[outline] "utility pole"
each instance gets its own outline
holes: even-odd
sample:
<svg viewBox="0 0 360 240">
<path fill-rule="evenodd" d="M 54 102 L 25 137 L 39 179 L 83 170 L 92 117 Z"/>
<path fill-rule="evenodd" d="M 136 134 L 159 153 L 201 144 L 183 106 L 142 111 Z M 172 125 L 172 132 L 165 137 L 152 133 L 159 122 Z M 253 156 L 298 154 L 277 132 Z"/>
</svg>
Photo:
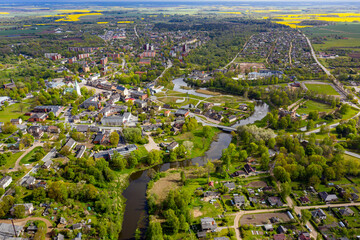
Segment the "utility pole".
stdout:
<svg viewBox="0 0 360 240">
<path fill-rule="evenodd" d="M 10 219 L 12 223 L 13 228 L 15 236 L 16 238 L 17 236 L 17 235 L 15 227 L 13 220 L 14 219 Z"/>
</svg>

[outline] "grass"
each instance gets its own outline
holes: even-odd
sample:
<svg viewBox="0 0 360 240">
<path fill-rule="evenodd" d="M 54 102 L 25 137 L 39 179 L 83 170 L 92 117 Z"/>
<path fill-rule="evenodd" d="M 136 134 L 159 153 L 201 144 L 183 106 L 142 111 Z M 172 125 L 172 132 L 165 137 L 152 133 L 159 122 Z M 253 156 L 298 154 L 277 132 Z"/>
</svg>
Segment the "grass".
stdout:
<svg viewBox="0 0 360 240">
<path fill-rule="evenodd" d="M 15 164 L 16 160 L 24 153 L 22 152 L 18 152 L 13 154 L 12 154 L 8 160 L 5 165 L 1 166 L 5 169 L 12 168 L 16 165 Z"/>
<path fill-rule="evenodd" d="M 210 146 L 211 143 L 216 134 L 220 132 L 220 130 L 216 128 L 211 128 L 211 133 L 209 138 L 204 138 L 202 132 L 203 127 L 198 127 L 197 129 L 191 132 L 187 132 L 176 136 L 174 136 L 174 140 L 176 141 L 180 144 L 184 142 L 185 141 L 191 141 L 194 143 L 194 147 L 191 151 L 191 158 L 199 157 L 204 155 L 206 151 Z"/>
<path fill-rule="evenodd" d="M 339 95 L 339 94 L 331 85 L 325 84 L 312 84 L 306 83 L 308 84 L 305 84 L 307 88 L 311 91 L 313 91 L 321 94 L 334 95 Z"/>
<path fill-rule="evenodd" d="M 30 104 L 28 103 L 15 103 L 5 108 L 5 110 L 0 112 L 0 122 L 8 122 L 12 119 L 14 119 L 18 118 L 24 114 L 26 112 L 30 110 Z M 24 104 L 24 109 L 22 113 L 20 109 L 20 104 Z"/>
<path fill-rule="evenodd" d="M 310 100 L 301 106 L 306 107 L 306 108 L 299 107 L 296 111 L 299 114 L 308 114 L 313 111 L 325 112 L 327 113 L 333 110 L 335 110 L 329 105 L 317 102 Z"/>
<path fill-rule="evenodd" d="M 352 156 L 345 153 L 343 156 L 344 158 L 344 160 L 353 160 L 360 161 L 360 159 Z"/>
<path fill-rule="evenodd" d="M 34 163 L 32 162 L 36 162 L 35 155 L 36 154 L 38 150 L 42 148 L 43 147 L 39 146 L 37 147 L 36 147 L 24 156 L 20 161 L 20 165 Z"/>
</svg>

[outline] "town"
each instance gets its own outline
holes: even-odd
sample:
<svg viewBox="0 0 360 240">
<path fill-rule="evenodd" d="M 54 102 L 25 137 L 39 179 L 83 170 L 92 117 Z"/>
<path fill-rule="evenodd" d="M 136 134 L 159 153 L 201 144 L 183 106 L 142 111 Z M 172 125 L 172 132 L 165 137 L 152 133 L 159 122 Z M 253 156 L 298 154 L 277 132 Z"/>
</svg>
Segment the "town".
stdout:
<svg viewBox="0 0 360 240">
<path fill-rule="evenodd" d="M 306 5 L 303 9 L 238 7 L 242 13 L 225 11 L 213 6 L 195 7 L 196 13 L 173 14 L 174 9 L 149 7 L 129 8 L 115 6 L 111 8 L 89 5 L 88 9 L 61 10 L 56 7 L 34 9 L 25 6 L 0 10 L 0 239 L 124 239 L 208 239 L 221 240 L 262 239 L 289 240 L 331 239 L 335 240 L 360 239 L 360 178 L 359 129 L 360 111 L 359 72 L 357 47 L 345 40 L 357 41 L 353 32 L 359 23 L 342 23 L 344 14 L 337 14 L 337 21 L 308 20 L 287 23 L 298 9 L 300 14 L 329 13 Z M 27 15 L 28 11 L 36 13 L 37 17 Z"/>
</svg>

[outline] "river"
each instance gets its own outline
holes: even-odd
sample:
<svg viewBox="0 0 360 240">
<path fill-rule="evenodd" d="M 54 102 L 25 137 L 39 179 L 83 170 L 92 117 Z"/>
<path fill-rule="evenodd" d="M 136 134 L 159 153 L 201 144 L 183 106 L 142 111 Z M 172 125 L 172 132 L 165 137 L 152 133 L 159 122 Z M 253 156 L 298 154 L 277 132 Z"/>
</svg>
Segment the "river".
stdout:
<svg viewBox="0 0 360 240">
<path fill-rule="evenodd" d="M 122 231 L 119 236 L 119 240 L 130 240 L 134 239 L 134 235 L 137 227 L 140 227 L 142 233 L 144 233 L 146 229 L 148 221 L 148 217 L 146 195 L 147 184 L 151 179 L 149 176 L 149 170 L 142 170 L 144 171 L 139 171 L 132 174 L 129 179 L 129 185 L 122 195 L 127 199 L 122 228 Z M 221 158 L 223 149 L 227 148 L 231 142 L 232 136 L 226 133 L 219 133 L 217 140 L 212 142 L 208 151 L 206 151 L 205 156 L 199 157 L 184 161 L 171 163 L 166 163 L 158 165 L 152 168 L 153 170 L 162 172 L 167 170 L 170 168 L 184 167 L 197 164 L 200 166 L 204 165 L 208 159 L 215 160 Z M 269 111 L 269 107 L 266 103 L 256 104 L 253 114 L 249 118 L 241 120 L 232 125 L 232 127 L 236 127 L 253 123 L 264 118 Z M 181 77 L 177 79 L 173 80 L 174 86 L 174 91 L 178 91 L 183 93 L 187 93 L 202 97 L 210 97 L 212 96 L 195 92 L 193 89 L 189 90 L 182 89 L 181 86 L 188 86 Z"/>
<path fill-rule="evenodd" d="M 131 175 L 129 180 L 130 182 L 128 188 L 123 192 L 123 196 L 127 199 L 122 230 L 119 237 L 120 240 L 127 240 L 134 239 L 134 234 L 137 227 L 139 226 L 143 233 L 145 232 L 148 221 L 146 194 L 147 184 L 152 179 L 148 176 L 149 170 L 137 171 Z M 222 150 L 228 147 L 232 138 L 230 134 L 224 133 L 219 133 L 217 139 L 218 140 L 212 142 L 210 148 L 205 154 L 205 156 L 199 157 L 184 161 L 171 163 L 166 163 L 153 167 L 154 170 L 162 172 L 167 170 L 170 168 L 183 167 L 198 164 L 201 166 L 205 164 L 208 159 L 213 160 L 219 159 L 222 155 Z"/>
</svg>

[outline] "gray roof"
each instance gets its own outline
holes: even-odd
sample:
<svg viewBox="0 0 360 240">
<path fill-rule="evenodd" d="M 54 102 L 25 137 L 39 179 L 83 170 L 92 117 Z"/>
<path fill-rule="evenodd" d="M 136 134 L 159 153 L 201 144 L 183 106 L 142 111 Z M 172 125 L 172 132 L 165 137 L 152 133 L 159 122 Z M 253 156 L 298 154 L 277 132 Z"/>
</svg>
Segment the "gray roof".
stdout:
<svg viewBox="0 0 360 240">
<path fill-rule="evenodd" d="M 15 226 L 15 230 L 18 236 L 19 235 L 23 230 L 23 226 L 20 226 L 14 225 L 14 227 L 13 226 L 12 224 L 2 223 L 0 223 L 0 239 L 7 239 L 11 237 L 14 237 L 14 228 Z"/>
<path fill-rule="evenodd" d="M 201 224 L 202 230 L 215 230 L 217 227 L 216 220 L 215 222 L 214 218 L 206 217 L 201 219 Z"/>
</svg>

